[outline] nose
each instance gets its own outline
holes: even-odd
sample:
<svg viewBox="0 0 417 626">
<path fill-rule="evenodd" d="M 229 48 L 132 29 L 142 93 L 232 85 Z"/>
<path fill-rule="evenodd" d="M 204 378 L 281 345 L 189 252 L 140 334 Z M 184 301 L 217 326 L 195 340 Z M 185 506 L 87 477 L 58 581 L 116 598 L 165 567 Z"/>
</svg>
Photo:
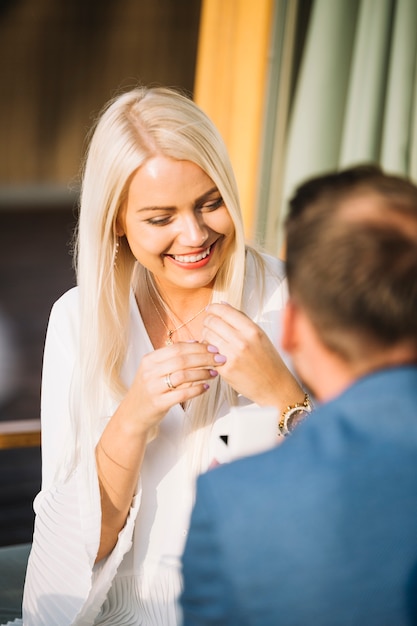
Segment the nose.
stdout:
<svg viewBox="0 0 417 626">
<path fill-rule="evenodd" d="M 184 216 L 181 221 L 180 230 L 178 237 L 178 240 L 180 244 L 186 246 L 199 247 L 208 239 L 208 229 L 202 217 L 199 216 L 194 214 Z"/>
</svg>

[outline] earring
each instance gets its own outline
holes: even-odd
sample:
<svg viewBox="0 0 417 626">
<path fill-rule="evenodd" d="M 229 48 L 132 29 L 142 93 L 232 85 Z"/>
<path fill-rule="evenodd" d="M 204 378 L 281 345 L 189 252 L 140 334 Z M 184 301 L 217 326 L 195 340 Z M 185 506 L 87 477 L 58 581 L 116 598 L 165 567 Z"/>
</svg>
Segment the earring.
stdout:
<svg viewBox="0 0 417 626">
<path fill-rule="evenodd" d="M 116 267 L 117 258 L 119 250 L 119 241 L 117 238 L 114 246 L 113 263 L 114 267 Z"/>
</svg>

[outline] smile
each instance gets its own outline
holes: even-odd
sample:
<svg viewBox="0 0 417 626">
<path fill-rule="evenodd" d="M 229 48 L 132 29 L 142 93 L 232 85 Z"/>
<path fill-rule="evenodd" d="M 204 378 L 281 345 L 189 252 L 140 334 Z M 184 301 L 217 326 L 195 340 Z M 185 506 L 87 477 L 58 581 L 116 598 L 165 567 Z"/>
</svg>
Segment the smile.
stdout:
<svg viewBox="0 0 417 626">
<path fill-rule="evenodd" d="M 168 255 L 176 261 L 182 263 L 195 263 L 200 261 L 204 259 L 209 255 L 211 250 L 211 246 L 210 246 L 202 252 L 198 254 L 192 255 Z"/>
</svg>

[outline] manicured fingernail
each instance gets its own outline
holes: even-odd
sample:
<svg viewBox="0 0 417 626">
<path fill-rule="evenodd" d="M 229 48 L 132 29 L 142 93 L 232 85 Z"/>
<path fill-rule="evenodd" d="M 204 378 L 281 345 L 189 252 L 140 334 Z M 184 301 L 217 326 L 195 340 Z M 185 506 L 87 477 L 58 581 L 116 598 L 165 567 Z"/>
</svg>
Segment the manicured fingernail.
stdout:
<svg viewBox="0 0 417 626">
<path fill-rule="evenodd" d="M 216 370 L 210 369 L 209 372 L 210 376 L 215 377 L 219 374 L 218 373 Z"/>
<path fill-rule="evenodd" d="M 205 390 L 208 390 L 210 387 L 210 385 L 205 383 L 203 386 Z"/>
<path fill-rule="evenodd" d="M 207 350 L 211 353 L 217 353 L 219 352 L 218 348 L 210 344 L 207 346 Z"/>
<path fill-rule="evenodd" d="M 214 359 L 215 362 L 218 363 L 224 363 L 227 361 L 227 357 L 223 355 L 219 354 L 215 354 Z"/>
</svg>

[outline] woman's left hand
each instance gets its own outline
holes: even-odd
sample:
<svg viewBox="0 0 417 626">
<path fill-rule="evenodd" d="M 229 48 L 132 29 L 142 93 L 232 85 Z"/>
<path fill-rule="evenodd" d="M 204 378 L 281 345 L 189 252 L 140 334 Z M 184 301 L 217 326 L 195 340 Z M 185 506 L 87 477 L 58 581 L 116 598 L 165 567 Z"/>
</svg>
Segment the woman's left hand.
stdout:
<svg viewBox="0 0 417 626">
<path fill-rule="evenodd" d="M 277 350 L 262 329 L 242 312 L 227 304 L 212 304 L 209 308 L 205 319 L 202 340 L 217 347 L 221 353 L 227 357 L 226 363 L 217 368 L 220 375 L 237 391 L 261 406 L 276 406 L 281 410 L 289 403 L 298 400 L 302 401 L 304 393 L 300 386 L 283 361 Z"/>
</svg>

